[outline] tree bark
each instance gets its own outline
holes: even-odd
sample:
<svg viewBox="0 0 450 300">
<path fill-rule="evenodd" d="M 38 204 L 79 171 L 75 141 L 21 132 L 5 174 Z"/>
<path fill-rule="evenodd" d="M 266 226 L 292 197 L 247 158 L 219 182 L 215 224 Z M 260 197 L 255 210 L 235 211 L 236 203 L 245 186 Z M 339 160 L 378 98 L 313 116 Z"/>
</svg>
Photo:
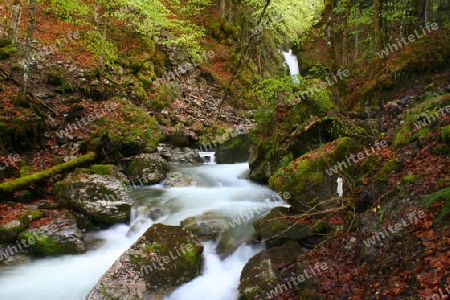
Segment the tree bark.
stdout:
<svg viewBox="0 0 450 300">
<path fill-rule="evenodd" d="M 22 8 L 22 0 L 19 0 L 13 5 L 12 10 L 12 18 L 10 24 L 8 35 L 13 44 L 15 44 L 17 40 L 18 31 L 20 24 Z"/>
<path fill-rule="evenodd" d="M 345 3 L 345 7 L 344 26 L 343 32 L 342 51 L 342 60 L 343 64 L 347 64 L 348 62 L 348 20 L 350 12 L 350 0 L 346 0 Z"/>
<path fill-rule="evenodd" d="M 23 80 L 21 89 L 20 93 L 22 97 L 26 97 L 28 90 L 28 81 L 30 57 L 31 52 L 32 48 L 32 43 L 35 24 L 35 15 L 34 17 L 35 12 L 36 0 L 30 0 L 29 3 L 29 18 L 28 33 L 27 37 L 25 53 L 24 62 L 24 69 Z"/>
</svg>

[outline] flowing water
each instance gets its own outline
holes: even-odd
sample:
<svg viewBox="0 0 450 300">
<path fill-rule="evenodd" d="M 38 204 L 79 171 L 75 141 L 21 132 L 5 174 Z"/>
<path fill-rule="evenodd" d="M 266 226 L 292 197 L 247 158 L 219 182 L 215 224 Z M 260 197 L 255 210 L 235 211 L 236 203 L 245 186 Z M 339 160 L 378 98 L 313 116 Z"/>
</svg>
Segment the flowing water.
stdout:
<svg viewBox="0 0 450 300">
<path fill-rule="evenodd" d="M 290 48 L 289 52 L 282 52 L 283 55 L 288 66 L 289 66 L 290 74 L 292 76 L 298 75 L 299 73 L 299 69 L 298 60 L 297 56 L 293 53 L 291 49 Z M 296 76 L 294 80 L 297 82 L 299 82 L 298 78 Z"/>
<path fill-rule="evenodd" d="M 82 300 L 103 274 L 126 249 L 152 224 L 159 222 L 169 225 L 179 225 L 181 220 L 191 216 L 196 216 L 209 212 L 225 215 L 235 223 L 232 232 L 233 238 L 238 241 L 247 241 L 253 234 L 252 221 L 269 211 L 256 215 L 255 210 L 263 205 L 272 207 L 286 204 L 276 194 L 265 186 L 256 184 L 241 178 L 248 169 L 248 164 L 216 165 L 212 163 L 194 167 L 171 166 L 171 171 L 177 171 L 192 177 L 192 185 L 185 187 L 177 187 L 165 188 L 162 184 L 141 188 L 132 193 L 137 204 L 132 213 L 132 226 L 122 224 L 89 236 L 90 239 L 102 239 L 102 244 L 95 250 L 90 250 L 86 254 L 62 256 L 53 258 L 38 259 L 15 266 L 7 266 L 0 268 L 0 300 Z M 215 251 L 215 242 L 204 242 L 205 264 L 203 274 L 192 281 L 182 286 L 169 296 L 165 300 L 228 300 L 237 299 L 237 289 L 241 270 L 250 257 L 261 251 L 263 247 L 243 243 L 222 261 Z M 202 152 L 202 156 L 210 155 Z"/>
</svg>

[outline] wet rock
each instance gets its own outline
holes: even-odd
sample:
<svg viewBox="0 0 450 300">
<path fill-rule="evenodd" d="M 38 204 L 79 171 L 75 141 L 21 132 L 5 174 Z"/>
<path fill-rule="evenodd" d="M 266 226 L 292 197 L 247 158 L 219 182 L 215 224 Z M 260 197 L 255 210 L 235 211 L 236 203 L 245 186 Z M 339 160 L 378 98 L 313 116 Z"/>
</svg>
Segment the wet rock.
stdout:
<svg viewBox="0 0 450 300">
<path fill-rule="evenodd" d="M 218 148 L 215 154 L 216 158 L 216 164 L 228 164 L 248 162 L 249 158 L 249 151 L 250 143 L 248 134 L 240 134 L 233 137 L 222 143 Z"/>
<path fill-rule="evenodd" d="M 202 158 L 199 154 L 199 151 L 196 149 L 191 149 L 186 147 L 181 149 L 177 148 L 173 149 L 171 153 L 170 162 L 175 163 L 186 163 L 195 165 L 204 163 Z"/>
<path fill-rule="evenodd" d="M 194 239 L 192 235 L 184 228 L 177 226 L 169 226 L 161 224 L 155 224 L 146 231 L 113 265 L 101 278 L 85 299 L 89 300 L 104 299 L 162 299 L 180 285 L 190 281 L 199 275 L 202 268 L 203 260 L 202 256 L 203 245 Z"/>
<path fill-rule="evenodd" d="M 112 224 L 129 221 L 131 208 L 133 201 L 127 193 L 119 180 L 109 176 L 91 175 L 87 176 L 82 174 L 59 182 L 55 185 L 53 192 L 54 197 L 65 206 L 73 209 L 91 218 L 95 221 L 107 224 Z"/>
<path fill-rule="evenodd" d="M 18 239 L 27 241 L 29 244 L 29 248 L 32 253 L 40 255 L 51 255 L 74 254 L 85 253 L 86 248 L 81 231 L 77 227 L 76 219 L 66 210 L 64 213 L 53 220 L 47 225 L 26 230 L 20 233 Z"/>
<path fill-rule="evenodd" d="M 131 180 L 138 181 L 136 180 L 141 180 L 142 184 L 146 185 L 155 184 L 161 182 L 165 176 L 169 168 L 166 160 L 162 158 L 159 154 L 153 153 L 144 153 L 135 157 L 133 161 L 127 169 L 127 174 Z"/>
<path fill-rule="evenodd" d="M 168 175 L 164 182 L 164 187 L 182 187 L 189 186 L 192 184 L 193 178 L 190 176 L 186 176 L 179 172 L 173 172 Z"/>
<path fill-rule="evenodd" d="M 279 285 L 283 283 L 284 274 L 280 271 L 288 265 L 296 262 L 298 255 L 303 253 L 303 249 L 295 242 L 290 242 L 282 246 L 269 249 L 261 252 L 251 258 L 244 267 L 241 273 L 238 289 L 243 295 L 240 299 L 246 300 L 261 299 L 267 299 L 271 297 L 266 296 Z"/>
<path fill-rule="evenodd" d="M 208 212 L 201 215 L 187 218 L 181 221 L 179 224 L 188 230 L 197 238 L 202 241 L 211 240 L 215 240 L 219 236 L 226 232 L 230 228 L 227 222 L 230 219 L 215 213 Z"/>
<path fill-rule="evenodd" d="M 272 246 L 275 245 L 280 245 L 291 240 L 298 241 L 311 236 L 319 232 L 319 227 L 313 227 L 303 224 L 296 223 L 287 218 L 290 214 L 289 208 L 283 207 L 275 207 L 267 215 L 257 220 L 253 225 L 256 231 L 262 239 Z"/>
</svg>

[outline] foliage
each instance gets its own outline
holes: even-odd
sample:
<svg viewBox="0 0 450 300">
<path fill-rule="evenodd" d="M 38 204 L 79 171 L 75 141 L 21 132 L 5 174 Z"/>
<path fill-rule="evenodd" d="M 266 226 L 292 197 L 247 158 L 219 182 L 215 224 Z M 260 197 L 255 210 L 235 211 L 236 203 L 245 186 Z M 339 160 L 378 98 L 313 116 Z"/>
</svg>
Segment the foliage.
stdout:
<svg viewBox="0 0 450 300">
<path fill-rule="evenodd" d="M 445 219 L 450 213 L 450 187 L 446 188 L 442 189 L 432 194 L 425 196 L 423 199 L 426 208 L 430 208 L 430 206 L 438 200 L 440 199 L 444 200 L 444 206 L 438 216 L 435 222 L 439 222 Z"/>
</svg>

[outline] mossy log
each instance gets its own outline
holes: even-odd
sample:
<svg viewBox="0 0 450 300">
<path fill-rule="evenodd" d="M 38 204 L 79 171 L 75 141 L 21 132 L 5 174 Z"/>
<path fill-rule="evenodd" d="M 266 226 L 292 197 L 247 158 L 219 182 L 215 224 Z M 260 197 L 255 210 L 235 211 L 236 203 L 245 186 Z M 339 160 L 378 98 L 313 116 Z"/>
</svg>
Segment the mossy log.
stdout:
<svg viewBox="0 0 450 300">
<path fill-rule="evenodd" d="M 50 178 L 56 174 L 67 171 L 71 170 L 93 160 L 95 156 L 94 153 L 90 153 L 83 156 L 77 158 L 55 166 L 45 170 L 41 172 L 38 172 L 28 176 L 26 176 L 0 184 L 0 194 L 4 194 L 11 193 L 18 190 L 24 189 L 31 185 L 41 182 Z"/>
</svg>

